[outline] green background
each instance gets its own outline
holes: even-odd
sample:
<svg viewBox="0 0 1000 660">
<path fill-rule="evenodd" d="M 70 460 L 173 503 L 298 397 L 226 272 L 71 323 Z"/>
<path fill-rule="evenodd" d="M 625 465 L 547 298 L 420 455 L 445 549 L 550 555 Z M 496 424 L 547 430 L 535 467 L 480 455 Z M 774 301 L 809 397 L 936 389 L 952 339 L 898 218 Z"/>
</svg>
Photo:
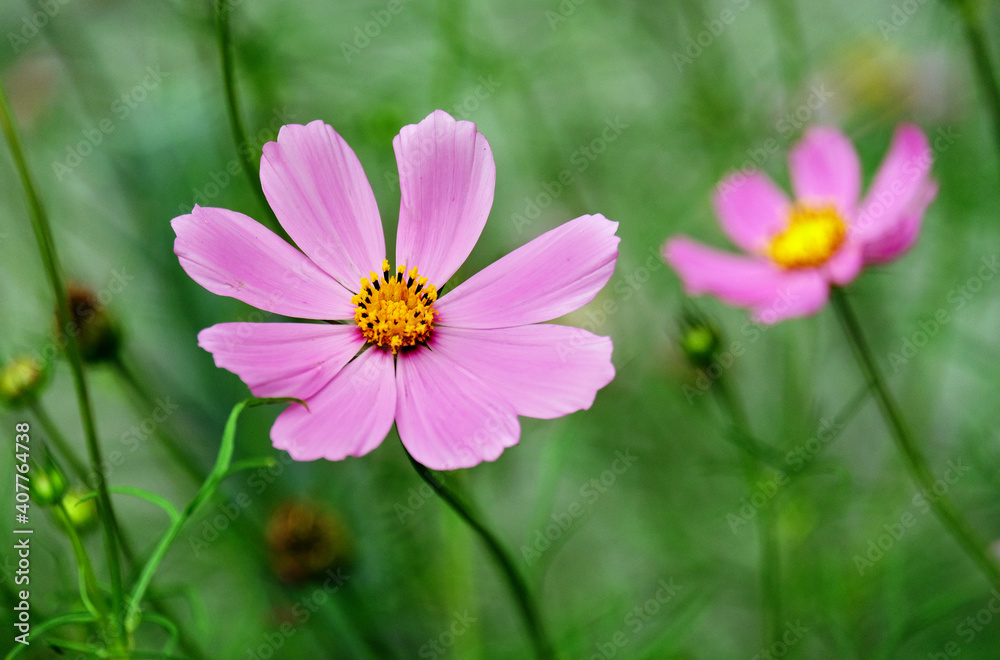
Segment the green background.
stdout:
<svg viewBox="0 0 1000 660">
<path fill-rule="evenodd" d="M 919 243 L 904 259 L 864 273 L 847 291 L 936 476 L 943 477 L 950 461 L 967 468 L 947 491 L 984 539 L 1000 539 L 998 285 L 979 271 L 1000 253 L 998 150 L 957 12 L 943 2 L 677 1 L 334 2 L 249 0 L 231 3 L 239 102 L 249 132 L 272 140 L 277 124 L 325 120 L 356 150 L 375 191 L 392 253 L 399 196 L 391 138 L 438 107 L 477 124 L 492 146 L 497 168 L 496 200 L 482 238 L 450 286 L 534 237 L 576 216 L 598 212 L 619 223 L 620 255 L 614 277 L 593 303 L 561 320 L 613 338 L 616 377 L 589 410 L 550 422 L 522 418 L 522 441 L 494 462 L 447 476 L 476 503 L 515 556 L 538 597 L 549 633 L 566 658 L 753 658 L 763 647 L 758 515 L 770 516 L 780 548 L 780 627 L 805 629 L 784 652 L 786 658 L 925 658 L 954 642 L 961 658 L 998 658 L 1000 599 L 919 500 L 871 398 L 849 408 L 864 383 L 832 311 L 763 328 L 713 299 L 698 300 L 736 355 L 724 378 L 745 404 L 755 435 L 786 453 L 801 448 L 810 458 L 749 487 L 713 385 L 704 389 L 677 346 L 684 297 L 677 276 L 658 258 L 662 242 L 679 232 L 730 250 L 710 207 L 710 192 L 725 173 L 754 163 L 787 187 L 786 153 L 809 124 L 836 124 L 856 142 L 868 183 L 900 121 L 919 123 L 932 141 L 940 193 L 927 212 Z M 204 471 L 214 459 L 225 418 L 248 389 L 195 344 L 197 331 L 214 323 L 249 319 L 253 308 L 206 292 L 185 275 L 172 251 L 171 219 L 198 202 L 267 217 L 239 162 L 227 114 L 212 7 L 189 0 L 52 0 L 4 3 L 0 13 L 0 75 L 18 118 L 27 156 L 51 219 L 66 275 L 101 293 L 124 330 L 124 359 L 152 397 L 143 401 L 110 366 L 89 370 L 104 453 L 122 452 L 109 482 L 150 489 L 182 507 L 198 486 L 163 447 L 170 442 Z M 357 460 L 276 465 L 273 475 L 237 474 L 189 525 L 166 558 L 154 584 L 210 658 L 245 659 L 281 639 L 275 658 L 524 658 L 531 650 L 507 590 L 477 538 L 438 499 L 423 492 L 393 431 L 379 449 Z M 5 148 L 0 171 L 0 355 L 37 352 L 50 343 L 53 303 L 12 161 Z M 335 592 L 281 584 L 268 567 L 261 530 L 274 507 L 291 497 L 321 502 L 342 518 L 354 548 L 346 584 Z M 37 618 L 77 607 L 76 576 L 68 543 L 39 505 L 33 506 L 32 602 Z M 83 440 L 67 365 L 59 361 L 42 403 L 82 455 Z M 137 499 L 115 496 L 119 517 L 142 556 L 167 525 L 163 513 Z M 246 412 L 237 439 L 237 458 L 280 456 L 267 439 L 275 407 Z M 856 561 L 907 515 L 911 521 L 869 567 Z M 14 422 L 27 420 L 45 438 L 30 411 L 0 414 L 5 447 L 12 443 Z M 239 518 L 201 548 L 195 544 L 227 509 Z M 988 39 L 1000 44 L 995 3 L 983 6 Z M 12 566 L 10 524 L 0 524 L 0 559 Z M 969 638 L 961 622 L 985 609 L 990 620 Z M 6 448 L 0 486 L 13 493 L 13 462 Z M 816 440 L 825 419 L 843 426 L 830 442 Z M 733 525 L 748 501 L 762 502 L 747 525 Z M 157 648 L 164 635 L 144 626 L 143 645 Z M 147 422 L 162 404 L 176 407 L 163 422 Z M 654 600 L 663 583 L 678 587 L 665 604 Z M 39 643 L 22 658 L 57 657 Z M 13 636 L 4 604 L 1 649 Z M 100 534 L 85 536 L 99 563 Z"/>
</svg>

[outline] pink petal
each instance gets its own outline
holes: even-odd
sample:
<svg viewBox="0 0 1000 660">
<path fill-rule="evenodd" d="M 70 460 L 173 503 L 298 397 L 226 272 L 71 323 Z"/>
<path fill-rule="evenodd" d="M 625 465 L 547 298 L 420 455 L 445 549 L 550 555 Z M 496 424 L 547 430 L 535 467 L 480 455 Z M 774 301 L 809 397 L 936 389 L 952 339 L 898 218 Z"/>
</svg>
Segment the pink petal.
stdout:
<svg viewBox="0 0 1000 660">
<path fill-rule="evenodd" d="M 392 427 L 396 404 L 396 387 L 394 377 L 393 358 L 392 353 L 373 348 L 366 351 L 349 363 L 323 388 L 307 400 L 308 409 L 300 404 L 292 404 L 277 418 L 271 430 L 271 438 L 275 448 L 286 450 L 294 460 L 304 461 L 325 458 L 329 460 L 340 460 L 348 456 L 362 456 L 379 445 Z"/>
<path fill-rule="evenodd" d="M 405 126 L 393 142 L 399 169 L 401 200 L 395 263 L 414 267 L 434 285 L 440 288 L 454 274 L 469 255 L 481 233 L 492 205 L 495 185 L 495 165 L 489 144 L 473 123 L 454 119 L 444 111 L 436 110 L 418 124 Z"/>
<path fill-rule="evenodd" d="M 447 470 L 473 466 L 483 461 L 493 461 L 508 447 L 517 443 L 520 430 L 516 415 L 510 404 L 479 378 L 473 375 L 457 362 L 443 354 L 428 349 L 399 353 L 397 365 L 397 384 L 398 392 L 396 422 L 401 440 L 409 453 L 420 463 L 432 469 Z"/>
<path fill-rule="evenodd" d="M 845 241 L 838 251 L 823 265 L 822 269 L 828 279 L 835 284 L 843 286 L 854 280 L 860 272 L 863 264 L 862 251 L 860 246 L 850 241 Z"/>
<path fill-rule="evenodd" d="M 713 249 L 684 237 L 676 237 L 667 241 L 663 249 L 664 259 L 678 272 L 688 295 L 711 294 L 732 305 L 747 306 L 771 299 L 783 280 L 784 272 L 770 262 L 760 258 L 733 255 Z"/>
<path fill-rule="evenodd" d="M 864 243 L 879 240 L 897 226 L 915 205 L 920 205 L 920 193 L 930 184 L 929 175 L 932 162 L 932 153 L 926 138 L 920 129 L 913 125 L 902 125 L 896 131 L 888 153 L 880 166 L 852 224 L 852 236 L 859 242 Z"/>
<path fill-rule="evenodd" d="M 811 315 L 819 311 L 825 304 L 829 295 L 829 286 L 819 269 L 784 271 L 780 281 L 767 299 L 761 301 L 753 306 L 753 319 L 759 323 L 770 324 L 787 319 Z"/>
<path fill-rule="evenodd" d="M 911 208 L 902 214 L 900 220 L 892 230 L 884 232 L 882 236 L 873 238 L 864 245 L 864 261 L 871 264 L 882 263 L 896 259 L 911 249 L 917 240 L 926 208 L 936 196 L 938 188 L 936 183 L 930 181 L 916 197 Z"/>
<path fill-rule="evenodd" d="M 797 201 L 809 203 L 827 201 L 835 204 L 840 213 L 848 216 L 852 214 L 858 202 L 861 183 L 861 171 L 859 158 L 851 141 L 838 130 L 830 127 L 815 127 L 809 129 L 789 154 L 790 174 Z"/>
<path fill-rule="evenodd" d="M 309 398 L 330 381 L 364 345 L 365 340 L 356 325 L 341 325 L 294 323 L 241 323 L 221 323 L 203 330 L 198 335 L 199 346 L 213 354 L 216 366 L 226 369 L 238 375 L 248 386 L 254 395 L 260 397 L 290 396 L 302 399 Z"/>
<path fill-rule="evenodd" d="M 384 235 L 374 195 L 360 163 L 352 149 L 331 127 L 318 120 L 305 125 L 286 125 L 280 129 L 277 141 L 264 145 L 260 174 L 263 190 L 278 219 L 289 235 L 314 262 L 352 291 L 358 291 L 361 277 L 367 277 L 371 270 L 379 271 L 385 255 Z"/>
<path fill-rule="evenodd" d="M 580 308 L 595 297 L 613 274 L 620 240 L 615 234 L 618 224 L 600 215 L 588 215 L 573 220 L 545 233 L 493 263 L 442 297 L 437 304 L 441 324 L 469 328 L 489 328 L 512 327 L 550 320 Z"/>
<path fill-rule="evenodd" d="M 612 343 L 609 337 L 600 337 L 578 328 L 546 324 L 502 329 L 468 329 L 439 326 L 435 330 L 430 345 L 435 353 L 444 355 L 462 365 L 491 387 L 503 399 L 507 400 L 519 415 L 549 419 L 590 408 L 598 391 L 614 379 L 615 371 L 611 363 Z"/>
<path fill-rule="evenodd" d="M 353 318 L 354 307 L 350 303 L 351 293 L 297 250 L 266 228 L 244 215 L 223 209 L 196 206 L 190 214 L 174 218 L 171 223 L 177 237 L 173 246 L 181 265 L 190 277 L 212 293 L 235 298 L 266 311 L 299 318 L 337 320 Z"/>
<path fill-rule="evenodd" d="M 748 253 L 760 252 L 768 243 L 770 238 L 780 232 L 787 226 L 790 212 L 790 204 L 786 195 L 765 175 L 756 172 L 746 175 L 738 174 L 728 177 L 717 187 L 713 197 L 713 204 L 723 229 L 734 243 Z"/>
</svg>

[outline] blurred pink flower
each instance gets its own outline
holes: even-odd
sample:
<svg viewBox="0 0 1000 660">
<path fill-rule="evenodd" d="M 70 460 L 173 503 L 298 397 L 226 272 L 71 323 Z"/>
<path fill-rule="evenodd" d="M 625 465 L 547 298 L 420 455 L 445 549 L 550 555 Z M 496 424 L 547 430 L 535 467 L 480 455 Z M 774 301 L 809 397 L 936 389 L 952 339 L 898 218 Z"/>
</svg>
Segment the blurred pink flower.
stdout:
<svg viewBox="0 0 1000 660">
<path fill-rule="evenodd" d="M 213 354 L 216 365 L 238 374 L 257 397 L 301 397 L 309 408 L 294 403 L 279 416 L 271 430 L 272 443 L 298 460 L 366 455 L 383 441 L 395 420 L 403 444 L 415 459 L 432 469 L 455 469 L 494 459 L 519 440 L 518 415 L 549 419 L 590 407 L 598 390 L 613 380 L 612 341 L 578 328 L 544 323 L 589 303 L 612 275 L 617 257 L 617 224 L 599 215 L 585 215 L 555 228 L 495 262 L 438 299 L 437 290 L 458 270 L 479 238 L 494 200 L 495 167 L 490 146 L 472 122 L 458 121 L 439 109 L 418 124 L 404 127 L 393 142 L 400 173 L 401 198 L 395 270 L 389 268 L 381 222 L 373 192 L 354 152 L 331 127 L 321 122 L 283 126 L 276 140 L 264 146 L 260 172 L 263 189 L 275 214 L 301 252 L 249 217 L 224 209 L 195 207 L 191 214 L 174 218 L 175 251 L 184 270 L 205 289 L 287 317 L 346 323 L 222 323 L 201 331 L 198 344 Z"/>
<path fill-rule="evenodd" d="M 830 285 L 846 285 L 858 275 L 863 266 L 890 261 L 907 252 L 916 241 L 926 206 L 936 197 L 937 185 L 929 176 L 932 156 L 926 137 L 915 125 L 902 125 L 896 131 L 888 153 L 875 176 L 867 195 L 860 200 L 861 172 L 858 156 L 851 142 L 837 129 L 826 127 L 810 128 L 789 155 L 791 180 L 796 199 L 792 202 L 766 175 L 756 172 L 728 176 L 717 188 L 712 201 L 725 234 L 748 255 L 739 256 L 710 248 L 685 237 L 670 238 L 663 247 L 663 257 L 679 274 L 689 295 L 712 294 L 729 304 L 751 308 L 756 321 L 769 324 L 788 318 L 810 315 L 821 309 L 828 299 Z"/>
</svg>

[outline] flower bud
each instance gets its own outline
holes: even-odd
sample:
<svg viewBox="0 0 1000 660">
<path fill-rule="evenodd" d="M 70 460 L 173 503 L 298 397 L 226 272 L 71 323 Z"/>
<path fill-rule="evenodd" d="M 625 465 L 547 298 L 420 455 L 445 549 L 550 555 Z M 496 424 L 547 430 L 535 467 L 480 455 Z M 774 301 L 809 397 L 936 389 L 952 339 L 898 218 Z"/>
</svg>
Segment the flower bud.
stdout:
<svg viewBox="0 0 1000 660">
<path fill-rule="evenodd" d="M 65 496 L 67 485 L 65 477 L 59 468 L 53 464 L 50 464 L 32 474 L 30 482 L 33 500 L 41 506 L 50 506 L 59 502 Z"/>
<path fill-rule="evenodd" d="M 685 356 L 692 365 L 699 368 L 707 368 L 712 364 L 721 345 L 720 335 L 713 325 L 704 317 L 696 312 L 689 311 L 684 314 L 681 326 L 680 346 Z"/>
<path fill-rule="evenodd" d="M 97 295 L 90 288 L 76 284 L 70 284 L 68 291 L 70 319 L 57 326 L 57 336 L 64 341 L 66 332 L 71 332 L 77 337 L 83 360 L 89 363 L 96 363 L 110 361 L 116 358 L 121 342 L 121 333 L 117 321 L 99 300 Z"/>
<path fill-rule="evenodd" d="M 34 358 L 26 356 L 20 356 L 9 361 L 0 370 L 0 403 L 12 407 L 18 407 L 35 398 L 41 390 L 45 382 L 46 371 L 44 365 Z"/>
<path fill-rule="evenodd" d="M 351 552 L 351 543 L 347 530 L 339 517 L 324 508 L 308 502 L 288 501 L 280 505 L 272 514 L 267 526 L 266 535 L 273 569 L 280 580 L 287 583 L 299 583 L 321 576 L 330 568 L 347 566 Z"/>
<path fill-rule="evenodd" d="M 81 502 L 81 498 L 88 493 L 72 487 L 64 496 L 62 502 L 70 524 L 79 532 L 87 531 L 95 525 L 98 515 L 96 499 L 92 497 Z"/>
</svg>

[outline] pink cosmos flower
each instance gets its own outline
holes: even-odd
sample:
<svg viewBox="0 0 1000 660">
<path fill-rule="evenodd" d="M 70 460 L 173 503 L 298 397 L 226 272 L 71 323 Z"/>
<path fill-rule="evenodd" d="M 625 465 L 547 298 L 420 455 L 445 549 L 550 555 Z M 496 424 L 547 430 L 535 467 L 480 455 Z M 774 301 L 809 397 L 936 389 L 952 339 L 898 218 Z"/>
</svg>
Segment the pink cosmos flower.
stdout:
<svg viewBox="0 0 1000 660">
<path fill-rule="evenodd" d="M 810 128 L 789 155 L 793 202 L 765 175 L 758 172 L 731 175 L 716 188 L 713 203 L 725 234 L 748 255 L 738 256 L 715 250 L 684 237 L 670 238 L 663 247 L 663 257 L 679 274 L 689 295 L 709 293 L 732 305 L 749 307 L 756 321 L 766 323 L 813 314 L 826 304 L 830 285 L 846 285 L 856 277 L 864 265 L 888 262 L 908 251 L 916 241 L 926 206 L 936 197 L 937 186 L 929 176 L 932 158 L 926 136 L 912 124 L 897 128 L 888 153 L 875 176 L 867 195 L 860 200 L 861 172 L 858 156 L 851 142 L 838 129 L 823 127 Z"/>
<path fill-rule="evenodd" d="M 321 122 L 283 126 L 276 140 L 264 146 L 260 175 L 263 189 L 275 215 L 302 252 L 245 215 L 223 209 L 198 207 L 174 220 L 175 251 L 185 272 L 209 291 L 238 299 L 273 314 L 337 323 L 222 323 L 199 332 L 199 345 L 213 354 L 216 365 L 236 373 L 260 397 L 293 396 L 307 401 L 308 408 L 294 403 L 279 416 L 271 430 L 272 443 L 298 460 L 365 455 L 381 443 L 395 422 L 404 445 L 414 458 L 432 469 L 455 469 L 494 459 L 519 440 L 518 415 L 550 419 L 590 407 L 598 390 L 613 380 L 612 341 L 577 328 L 545 323 L 589 303 L 611 277 L 617 257 L 617 224 L 599 215 L 582 216 L 546 233 L 490 265 L 438 299 L 437 292 L 464 262 L 481 234 L 494 198 L 495 168 L 490 145 L 472 122 L 458 121 L 439 109 L 418 124 L 404 127 L 393 142 L 400 173 L 401 201 L 394 270 L 388 264 L 382 226 L 372 189 L 354 152 L 331 127 Z"/>
</svg>

